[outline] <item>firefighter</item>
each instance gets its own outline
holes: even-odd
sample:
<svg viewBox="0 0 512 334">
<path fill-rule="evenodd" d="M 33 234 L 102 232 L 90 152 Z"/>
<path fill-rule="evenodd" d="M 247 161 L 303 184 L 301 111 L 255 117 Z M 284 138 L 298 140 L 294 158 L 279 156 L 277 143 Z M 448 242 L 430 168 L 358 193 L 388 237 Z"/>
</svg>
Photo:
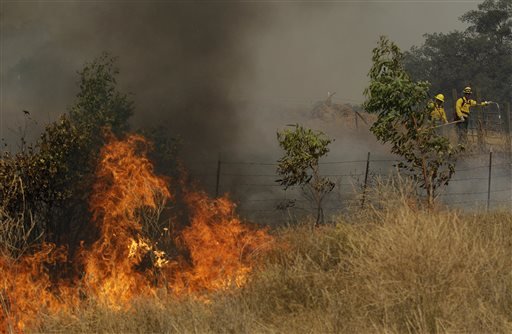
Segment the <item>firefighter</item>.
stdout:
<svg viewBox="0 0 512 334">
<path fill-rule="evenodd" d="M 433 122 L 437 124 L 442 122 L 442 123 L 446 124 L 448 123 L 446 115 L 444 108 L 444 95 L 442 94 L 437 94 L 432 102 L 429 103 L 429 110 L 432 110 L 430 115 Z"/>
<path fill-rule="evenodd" d="M 488 105 L 488 102 L 479 103 L 475 100 L 471 99 L 472 91 L 471 87 L 465 87 L 463 91 L 463 97 L 459 98 L 456 102 L 455 111 L 455 119 L 456 123 L 459 142 L 465 143 L 467 141 L 468 121 L 469 116 L 470 112 L 470 108 L 477 106 L 484 106 Z"/>
</svg>

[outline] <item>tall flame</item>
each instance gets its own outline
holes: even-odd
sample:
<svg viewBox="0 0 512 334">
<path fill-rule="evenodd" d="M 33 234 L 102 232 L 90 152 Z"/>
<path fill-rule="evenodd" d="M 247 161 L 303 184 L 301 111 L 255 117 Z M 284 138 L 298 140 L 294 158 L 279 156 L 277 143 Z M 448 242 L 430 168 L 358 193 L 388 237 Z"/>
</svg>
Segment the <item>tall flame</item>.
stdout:
<svg viewBox="0 0 512 334">
<path fill-rule="evenodd" d="M 76 257 L 68 262 L 66 248 L 44 243 L 38 251 L 16 260 L 0 255 L 0 331 L 22 331 L 34 321 L 40 312 L 70 312 L 84 299 L 93 299 L 107 307 L 117 310 L 129 308 L 134 297 L 149 296 L 164 288 L 176 295 L 193 295 L 201 298 L 206 293 L 242 286 L 246 281 L 254 265 L 254 257 L 259 251 L 267 249 L 271 243 L 271 237 L 263 230 L 254 229 L 242 223 L 235 213 L 235 204 L 226 196 L 216 199 L 210 199 L 205 192 L 188 189 L 182 181 L 181 185 L 190 221 L 181 232 L 171 230 L 170 238 L 176 241 L 176 249 L 171 252 L 181 254 L 171 258 L 144 234 L 140 213 L 146 209 L 156 209 L 162 203 L 173 198 L 164 179 L 155 175 L 152 164 L 146 156 L 148 144 L 141 135 L 131 135 L 122 141 L 114 138 L 102 148 L 89 205 L 92 215 L 92 225 L 99 233 L 98 239 L 89 247 L 83 247 Z M 67 266 L 71 277 L 63 278 L 53 274 L 57 267 Z"/>
<path fill-rule="evenodd" d="M 146 283 L 149 272 L 136 270 L 136 266 L 140 264 L 144 255 L 151 247 L 142 235 L 142 226 L 137 215 L 137 211 L 144 207 L 157 208 L 156 198 L 160 194 L 169 199 L 170 194 L 164 181 L 153 173 L 153 167 L 151 163 L 145 156 L 147 145 L 145 139 L 138 135 L 132 135 L 123 141 L 114 139 L 101 150 L 101 159 L 97 168 L 96 178 L 90 203 L 93 219 L 100 229 L 100 238 L 93 245 L 91 250 L 85 254 L 85 282 L 95 296 L 102 302 L 112 307 L 117 308 L 128 304 L 132 296 L 147 294 L 153 290 Z"/>
</svg>

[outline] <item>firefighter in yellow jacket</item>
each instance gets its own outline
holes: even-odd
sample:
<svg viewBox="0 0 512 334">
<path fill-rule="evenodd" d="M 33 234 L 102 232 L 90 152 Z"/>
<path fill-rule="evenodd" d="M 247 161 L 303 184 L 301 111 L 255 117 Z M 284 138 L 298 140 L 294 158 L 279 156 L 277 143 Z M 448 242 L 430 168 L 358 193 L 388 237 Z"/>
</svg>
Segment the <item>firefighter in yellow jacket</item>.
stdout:
<svg viewBox="0 0 512 334">
<path fill-rule="evenodd" d="M 442 94 L 437 94 L 435 97 L 434 101 L 429 103 L 429 110 L 432 110 L 430 116 L 431 114 L 431 118 L 435 123 L 439 123 L 441 122 L 445 124 L 448 123 L 446 115 L 443 104 L 444 104 L 444 95 Z"/>
<path fill-rule="evenodd" d="M 455 118 L 457 129 L 458 137 L 460 142 L 466 142 L 467 140 L 468 120 L 470 112 L 470 108 L 477 106 L 485 106 L 489 104 L 486 102 L 479 103 L 475 100 L 471 99 L 472 91 L 471 87 L 465 87 L 463 91 L 463 97 L 459 98 L 456 102 L 455 109 Z"/>
</svg>

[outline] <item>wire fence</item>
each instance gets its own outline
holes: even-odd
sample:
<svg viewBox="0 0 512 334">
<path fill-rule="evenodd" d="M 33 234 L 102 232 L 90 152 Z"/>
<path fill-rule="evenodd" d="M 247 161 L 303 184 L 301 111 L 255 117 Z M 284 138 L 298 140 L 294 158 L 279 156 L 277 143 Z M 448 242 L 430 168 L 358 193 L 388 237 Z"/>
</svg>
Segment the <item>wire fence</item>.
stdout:
<svg viewBox="0 0 512 334">
<path fill-rule="evenodd" d="M 470 114 L 468 132 L 469 142 L 481 151 L 491 146 L 506 153 L 484 153 L 466 154 L 458 161 L 455 173 L 447 186 L 439 189 L 438 200 L 448 206 L 471 210 L 487 210 L 502 207 L 510 209 L 512 205 L 512 184 L 510 148 L 512 147 L 511 134 L 510 103 L 505 103 L 500 108 L 496 105 L 475 108 Z M 202 161 L 192 164 L 191 176 L 198 179 L 214 195 L 227 194 L 238 203 L 238 210 L 244 217 L 258 221 L 276 221 L 279 217 L 288 219 L 314 213 L 314 204 L 304 196 L 303 190 L 299 187 L 292 187 L 285 189 L 277 181 L 279 177 L 276 172 L 277 161 L 260 161 L 256 160 L 238 161 L 227 159 L 207 162 Z M 333 190 L 322 204 L 326 216 L 338 213 L 353 207 L 361 207 L 363 189 L 372 187 L 378 178 L 385 180 L 398 171 L 396 166 L 399 161 L 388 156 L 379 157 L 371 153 L 356 159 L 325 161 L 320 163 L 321 175 L 328 177 L 336 184 Z M 344 113 L 343 105 L 330 97 L 325 101 L 318 102 L 308 101 L 294 101 L 316 112 L 315 116 L 321 118 L 323 114 Z M 442 128 L 441 132 L 450 138 L 455 136 L 455 128 Z M 447 105 L 448 118 L 453 118 L 454 109 Z M 290 105 L 290 100 L 279 101 L 284 105 Z M 358 128 L 358 117 L 351 118 Z M 453 91 L 453 100 L 457 100 L 457 93 Z M 356 115 L 358 110 L 349 108 Z"/>
<path fill-rule="evenodd" d="M 197 180 L 213 194 L 220 195 L 227 193 L 237 203 L 239 212 L 243 217 L 257 221 L 276 221 L 276 218 L 293 218 L 315 213 L 315 205 L 306 197 L 301 187 L 290 187 L 286 189 L 277 182 L 279 178 L 276 172 L 277 161 L 219 161 L 214 162 L 197 162 L 191 165 L 190 175 Z M 439 189 L 438 200 L 448 206 L 469 210 L 478 209 L 512 208 L 512 160 L 509 153 L 489 153 L 465 155 L 463 159 L 459 159 L 455 172 L 448 186 Z M 322 203 L 325 216 L 336 214 L 361 205 L 363 189 L 373 187 L 377 179 L 386 179 L 397 172 L 397 165 L 401 160 L 386 158 L 374 158 L 370 153 L 366 159 L 339 161 L 327 161 L 319 163 L 322 176 L 329 177 L 336 185 Z M 211 171 L 206 174 L 204 170 Z"/>
</svg>

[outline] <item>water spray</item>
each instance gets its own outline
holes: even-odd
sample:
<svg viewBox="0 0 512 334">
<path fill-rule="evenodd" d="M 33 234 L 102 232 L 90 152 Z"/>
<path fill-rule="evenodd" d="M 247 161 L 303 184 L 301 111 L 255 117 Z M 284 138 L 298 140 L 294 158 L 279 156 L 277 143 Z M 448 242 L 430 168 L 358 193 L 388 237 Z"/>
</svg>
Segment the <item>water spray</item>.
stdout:
<svg viewBox="0 0 512 334">
<path fill-rule="evenodd" d="M 501 112 L 499 104 L 496 102 L 490 101 L 486 101 L 487 106 L 488 104 L 492 104 L 496 105 L 496 106 L 498 110 L 498 118 L 501 119 Z"/>
</svg>

